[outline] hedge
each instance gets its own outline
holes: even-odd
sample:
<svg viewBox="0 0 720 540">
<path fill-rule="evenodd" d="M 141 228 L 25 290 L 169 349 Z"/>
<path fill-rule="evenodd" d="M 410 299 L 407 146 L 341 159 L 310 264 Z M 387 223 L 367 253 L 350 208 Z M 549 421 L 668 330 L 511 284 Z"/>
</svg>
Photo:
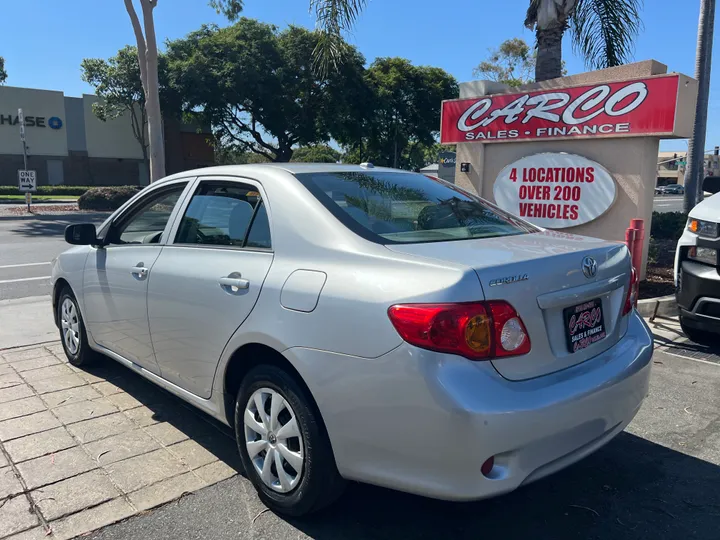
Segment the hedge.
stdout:
<svg viewBox="0 0 720 540">
<path fill-rule="evenodd" d="M 651 237 L 657 240 L 665 239 L 674 240 L 679 239 L 685 229 L 688 217 L 684 212 L 667 212 L 665 213 L 653 212 L 651 230 Z"/>
<path fill-rule="evenodd" d="M 56 195 L 79 196 L 83 195 L 86 191 L 90 189 L 90 186 L 76 186 L 56 185 L 54 186 L 38 186 L 36 194 L 39 195 Z M 0 186 L 0 195 L 16 195 L 20 194 L 17 186 Z"/>
<path fill-rule="evenodd" d="M 116 187 L 105 187 L 89 188 L 78 200 L 78 209 L 83 210 L 110 211 L 115 210 L 136 194 L 141 188 L 137 186 L 118 186 Z"/>
</svg>

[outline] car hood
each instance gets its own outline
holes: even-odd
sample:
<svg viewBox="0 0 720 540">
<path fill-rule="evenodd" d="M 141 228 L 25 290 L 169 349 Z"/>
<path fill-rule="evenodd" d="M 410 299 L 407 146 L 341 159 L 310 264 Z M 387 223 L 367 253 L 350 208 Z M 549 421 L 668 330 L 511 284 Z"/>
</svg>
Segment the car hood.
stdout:
<svg viewBox="0 0 720 540">
<path fill-rule="evenodd" d="M 689 213 L 689 217 L 701 220 L 716 222 L 720 221 L 720 194 L 715 194 L 705 199 L 694 207 Z"/>
</svg>

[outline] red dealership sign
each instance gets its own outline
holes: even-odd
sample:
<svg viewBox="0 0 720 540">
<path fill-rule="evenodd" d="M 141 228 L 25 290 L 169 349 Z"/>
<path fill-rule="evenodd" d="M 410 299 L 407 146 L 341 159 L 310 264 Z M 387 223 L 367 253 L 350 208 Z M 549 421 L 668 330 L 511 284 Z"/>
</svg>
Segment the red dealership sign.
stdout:
<svg viewBox="0 0 720 540">
<path fill-rule="evenodd" d="M 643 135 L 670 135 L 674 132 L 679 81 L 679 74 L 629 81 L 536 91 L 517 94 L 501 94 L 469 99 L 450 100 L 442 102 L 441 131 L 441 144 L 472 142 L 509 142 L 518 140 L 608 137 L 619 137 Z"/>
</svg>

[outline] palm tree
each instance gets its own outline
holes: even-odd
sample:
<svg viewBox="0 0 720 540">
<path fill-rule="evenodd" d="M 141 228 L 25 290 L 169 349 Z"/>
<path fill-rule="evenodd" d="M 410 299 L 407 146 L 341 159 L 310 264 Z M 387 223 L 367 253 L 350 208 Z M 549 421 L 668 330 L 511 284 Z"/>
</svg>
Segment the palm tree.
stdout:
<svg viewBox="0 0 720 540">
<path fill-rule="evenodd" d="M 620 65 L 627 62 L 632 56 L 634 40 L 642 26 L 640 15 L 643 0 L 531 0 L 526 16 L 525 25 L 536 32 L 537 45 L 536 82 L 562 76 L 562 39 L 566 30 L 570 29 L 574 49 L 583 56 L 588 67 L 592 69 L 598 69 Z"/>
</svg>

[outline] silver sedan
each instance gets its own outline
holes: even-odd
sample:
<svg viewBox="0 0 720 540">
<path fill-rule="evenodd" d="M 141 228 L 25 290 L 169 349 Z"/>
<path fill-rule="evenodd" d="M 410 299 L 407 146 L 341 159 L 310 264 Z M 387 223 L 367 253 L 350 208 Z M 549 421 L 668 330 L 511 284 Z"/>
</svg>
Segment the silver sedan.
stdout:
<svg viewBox="0 0 720 540">
<path fill-rule="evenodd" d="M 233 428 L 247 475 L 269 508 L 290 515 L 302 515 L 327 505 L 339 496 L 347 479 L 448 500 L 475 500 L 504 493 L 566 467 L 607 443 L 631 422 L 648 391 L 653 338 L 634 308 L 638 286 L 625 245 L 539 229 L 448 183 L 419 174 L 362 165 L 271 164 L 220 167 L 184 172 L 151 184 L 100 225 L 70 225 L 65 239 L 74 245 L 53 264 L 55 317 L 67 356 L 72 364 L 83 367 L 101 354 L 114 359 Z"/>
</svg>

